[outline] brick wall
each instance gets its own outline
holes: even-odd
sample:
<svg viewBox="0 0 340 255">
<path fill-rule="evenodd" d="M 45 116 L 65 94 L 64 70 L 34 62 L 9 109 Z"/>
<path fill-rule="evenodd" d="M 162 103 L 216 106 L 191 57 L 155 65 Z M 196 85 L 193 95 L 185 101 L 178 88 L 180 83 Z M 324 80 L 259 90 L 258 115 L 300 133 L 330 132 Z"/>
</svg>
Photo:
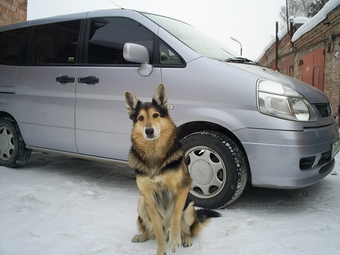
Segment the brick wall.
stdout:
<svg viewBox="0 0 340 255">
<path fill-rule="evenodd" d="M 27 1 L 29 0 L 0 0 L 0 26 L 11 24 L 19 22 L 26 21 L 27 19 Z"/>
<path fill-rule="evenodd" d="M 329 13 L 328 17 L 293 43 L 291 41 L 291 36 L 287 34 L 279 41 L 279 50 L 278 71 L 281 71 L 281 63 L 293 56 L 294 58 L 294 77 L 297 79 L 302 80 L 304 64 L 303 61 L 304 56 L 320 48 L 324 48 L 324 83 L 323 90 L 329 99 L 331 103 L 336 117 L 339 118 L 340 102 L 340 24 L 340 6 L 339 6 Z M 262 65 L 270 67 L 273 67 L 275 63 L 275 42 L 263 55 L 258 62 Z M 328 40 L 330 35 L 333 36 L 332 40 Z"/>
</svg>

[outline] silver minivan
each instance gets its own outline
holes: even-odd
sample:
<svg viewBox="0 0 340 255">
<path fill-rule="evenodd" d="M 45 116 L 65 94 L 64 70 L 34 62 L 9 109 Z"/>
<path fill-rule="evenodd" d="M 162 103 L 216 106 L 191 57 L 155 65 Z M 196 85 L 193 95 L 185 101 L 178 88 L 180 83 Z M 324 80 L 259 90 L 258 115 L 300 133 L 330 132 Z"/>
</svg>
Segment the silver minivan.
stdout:
<svg viewBox="0 0 340 255">
<path fill-rule="evenodd" d="M 324 93 L 299 81 L 259 65 L 247 59 L 235 56 L 228 48 L 185 23 L 167 17 L 130 10 L 116 10 L 95 11 L 36 20 L 0 27 L 0 165 L 10 167 L 23 166 L 28 160 L 32 151 L 55 152 L 77 157 L 126 162 L 131 143 L 130 136 L 131 124 L 124 104 L 124 91 L 130 90 L 143 101 L 150 101 L 157 85 L 161 83 L 165 85 L 169 102 L 170 113 L 178 128 L 178 133 L 184 149 L 187 163 L 193 182 L 189 196 L 200 206 L 213 208 L 226 207 L 240 196 L 247 182 L 258 187 L 290 189 L 312 185 L 329 174 L 335 165 L 334 155 L 339 151 L 339 134 L 330 103 Z"/>
</svg>

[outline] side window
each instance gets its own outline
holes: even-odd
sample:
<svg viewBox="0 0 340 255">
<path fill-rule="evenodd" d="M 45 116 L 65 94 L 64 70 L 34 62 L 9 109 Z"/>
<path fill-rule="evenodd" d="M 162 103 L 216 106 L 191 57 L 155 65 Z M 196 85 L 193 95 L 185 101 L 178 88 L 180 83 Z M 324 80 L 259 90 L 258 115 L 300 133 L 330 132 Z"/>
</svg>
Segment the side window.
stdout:
<svg viewBox="0 0 340 255">
<path fill-rule="evenodd" d="M 80 27 L 81 20 L 77 20 L 75 21 L 71 21 L 35 26 L 28 54 L 28 59 L 27 64 L 32 65 L 42 65 L 65 64 L 76 64 L 76 57 Z"/>
<path fill-rule="evenodd" d="M 21 29 L 17 29 L 1 32 L 0 35 L 0 64 L 9 65 L 19 65 L 21 57 L 23 44 L 25 39 L 26 28 L 19 28 Z"/>
<path fill-rule="evenodd" d="M 172 49 L 167 45 L 165 43 L 161 42 L 159 48 L 160 59 L 159 60 L 161 65 L 169 65 L 173 66 L 182 65 L 184 64 L 184 62 L 180 56 Z"/>
<path fill-rule="evenodd" d="M 100 18 L 92 19 L 91 21 L 89 33 L 87 63 L 90 64 L 131 64 L 131 62 L 126 61 L 123 56 L 123 47 L 126 42 L 136 43 L 144 46 L 148 49 L 150 62 L 152 62 L 153 42 L 153 33 L 137 22 L 127 18 L 116 17 L 112 18 Z"/>
</svg>

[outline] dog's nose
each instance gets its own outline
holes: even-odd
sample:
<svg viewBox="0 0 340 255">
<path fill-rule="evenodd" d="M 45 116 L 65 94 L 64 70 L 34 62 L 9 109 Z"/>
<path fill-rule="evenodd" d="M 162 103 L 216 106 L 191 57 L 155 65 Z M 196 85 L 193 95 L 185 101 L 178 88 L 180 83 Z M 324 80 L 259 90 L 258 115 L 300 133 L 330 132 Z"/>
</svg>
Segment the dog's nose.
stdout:
<svg viewBox="0 0 340 255">
<path fill-rule="evenodd" d="M 147 127 L 149 128 L 145 128 L 145 133 L 148 137 L 153 136 L 154 132 L 154 129 L 151 127 Z"/>
</svg>

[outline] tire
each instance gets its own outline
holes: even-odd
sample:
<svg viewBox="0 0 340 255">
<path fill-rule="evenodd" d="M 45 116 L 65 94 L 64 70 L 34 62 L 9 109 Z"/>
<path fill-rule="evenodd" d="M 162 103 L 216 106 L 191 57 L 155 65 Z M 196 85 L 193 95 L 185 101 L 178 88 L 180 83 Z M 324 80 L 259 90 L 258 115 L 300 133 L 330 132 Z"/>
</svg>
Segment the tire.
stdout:
<svg viewBox="0 0 340 255">
<path fill-rule="evenodd" d="M 213 209 L 226 207 L 235 201 L 242 193 L 246 185 L 248 173 L 247 166 L 243 153 L 234 141 L 221 133 L 209 131 L 203 131 L 201 132 L 193 133 L 185 137 L 181 141 L 185 154 L 185 158 L 188 169 L 193 181 L 189 195 L 187 200 L 193 200 L 196 206 Z"/>
<path fill-rule="evenodd" d="M 31 154 L 31 150 L 27 149 L 24 141 L 21 135 L 19 128 L 17 124 L 13 119 L 9 118 L 0 118 L 0 165 L 8 167 L 16 167 L 24 165 L 29 159 Z"/>
</svg>

